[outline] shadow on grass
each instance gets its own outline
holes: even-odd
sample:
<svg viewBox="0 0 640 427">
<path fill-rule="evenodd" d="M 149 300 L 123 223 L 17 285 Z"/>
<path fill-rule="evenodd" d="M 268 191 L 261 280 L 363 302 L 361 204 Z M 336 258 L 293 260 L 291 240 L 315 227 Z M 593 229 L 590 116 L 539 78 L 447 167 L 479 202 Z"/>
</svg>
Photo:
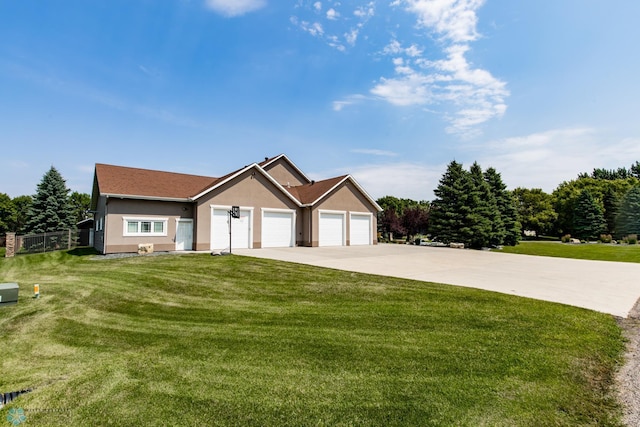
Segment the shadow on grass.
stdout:
<svg viewBox="0 0 640 427">
<path fill-rule="evenodd" d="M 67 251 L 68 254 L 74 256 L 83 256 L 96 255 L 100 253 L 95 249 L 96 248 L 91 247 L 78 247 L 71 250 Z"/>
</svg>

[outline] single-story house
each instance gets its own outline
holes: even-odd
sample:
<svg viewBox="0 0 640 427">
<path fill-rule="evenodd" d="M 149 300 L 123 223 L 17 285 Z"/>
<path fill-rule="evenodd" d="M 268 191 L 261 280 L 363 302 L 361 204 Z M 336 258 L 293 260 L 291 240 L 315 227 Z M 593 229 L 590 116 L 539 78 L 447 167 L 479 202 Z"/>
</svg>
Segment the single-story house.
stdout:
<svg viewBox="0 0 640 427">
<path fill-rule="evenodd" d="M 93 242 L 96 249 L 102 253 L 137 252 L 140 245 L 153 245 L 154 251 L 185 250 L 211 251 L 228 249 L 231 240 L 232 249 L 269 247 L 371 245 L 377 244 L 377 213 L 382 209 L 349 174 L 320 181 L 312 181 L 288 158 L 282 154 L 244 167 L 219 178 L 100 164 L 96 164 L 92 197 L 95 225 Z M 229 214 L 233 206 L 239 207 L 239 218 L 232 218 Z"/>
</svg>

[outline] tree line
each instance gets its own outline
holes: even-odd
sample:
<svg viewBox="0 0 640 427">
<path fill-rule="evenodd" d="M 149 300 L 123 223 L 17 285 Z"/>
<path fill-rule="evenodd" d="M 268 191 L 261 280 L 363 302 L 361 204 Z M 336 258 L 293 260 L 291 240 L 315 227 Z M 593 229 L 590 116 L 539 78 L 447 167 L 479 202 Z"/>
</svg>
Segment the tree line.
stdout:
<svg viewBox="0 0 640 427">
<path fill-rule="evenodd" d="M 598 168 L 589 173 L 580 173 L 576 179 L 563 182 L 550 195 L 539 188 L 530 189 L 521 187 L 509 191 L 498 172 L 492 167 L 484 171 L 476 161 L 467 171 L 459 162 L 451 161 L 433 193 L 437 197 L 431 202 L 396 198 L 388 195 L 376 201 L 383 209 L 378 218 L 378 228 L 383 237 L 404 236 L 409 240 L 418 235 L 427 235 L 444 243 L 459 242 L 470 248 L 493 247 L 503 245 L 515 245 L 524 236 L 573 237 L 582 240 L 599 240 L 623 239 L 627 236 L 640 234 L 640 162 L 636 161 L 630 168 L 606 169 Z"/>
<path fill-rule="evenodd" d="M 38 233 L 58 231 L 75 227 L 77 223 L 87 218 L 90 205 L 90 197 L 87 193 L 72 192 L 66 186 L 66 182 L 56 168 L 52 166 L 45 174 L 40 182 L 34 195 L 24 195 L 13 198 L 4 193 L 0 193 L 0 236 L 9 232 L 16 232 L 22 234 Z"/>
</svg>

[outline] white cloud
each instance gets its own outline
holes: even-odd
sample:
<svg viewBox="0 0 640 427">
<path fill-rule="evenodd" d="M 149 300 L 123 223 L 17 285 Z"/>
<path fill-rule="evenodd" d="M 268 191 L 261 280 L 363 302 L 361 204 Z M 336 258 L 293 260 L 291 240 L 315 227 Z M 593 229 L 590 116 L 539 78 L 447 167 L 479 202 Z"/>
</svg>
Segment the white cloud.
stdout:
<svg viewBox="0 0 640 427">
<path fill-rule="evenodd" d="M 361 95 L 351 95 L 339 101 L 333 101 L 333 110 L 337 112 L 341 111 L 344 107 L 356 104 L 362 102 L 368 98 L 362 95 Z"/>
<path fill-rule="evenodd" d="M 311 35 L 315 37 L 322 37 L 324 34 L 324 29 L 321 23 L 317 22 L 300 21 L 297 17 L 294 16 L 290 18 L 290 22 L 303 30 Z"/>
<path fill-rule="evenodd" d="M 331 9 L 327 10 L 326 15 L 327 19 L 332 20 L 336 20 L 340 17 L 340 13 L 335 10 L 336 9 L 330 8 Z"/>
<path fill-rule="evenodd" d="M 478 34 L 476 30 L 477 20 L 476 10 L 483 5 L 484 0 L 406 0 L 393 3 L 395 4 L 406 4 L 406 9 L 417 15 L 419 25 L 433 31 L 444 39 L 456 43 L 464 43 L 473 41 L 478 38 Z"/>
<path fill-rule="evenodd" d="M 344 34 L 345 39 L 346 41 L 349 45 L 354 46 L 356 43 L 359 33 L 359 29 L 352 29 L 349 32 Z"/>
<path fill-rule="evenodd" d="M 356 17 L 363 19 L 368 19 L 374 16 L 375 14 L 375 3 L 372 1 L 367 4 L 368 5 L 358 7 L 353 13 Z"/>
<path fill-rule="evenodd" d="M 402 106 L 430 104 L 441 104 L 445 110 L 444 116 L 449 124 L 445 131 L 463 136 L 470 136 L 478 133 L 477 126 L 492 119 L 502 117 L 508 108 L 505 101 L 509 94 L 505 82 L 496 78 L 488 71 L 473 67 L 467 60 L 466 55 L 470 48 L 466 42 L 475 39 L 475 36 L 450 36 L 446 38 L 457 42 L 443 48 L 445 59 L 433 60 L 425 59 L 423 50 L 413 43 L 407 49 L 395 38 L 382 50 L 382 54 L 392 56 L 396 77 L 392 78 L 381 77 L 378 83 L 371 89 L 371 93 L 392 104 Z M 481 5 L 483 1 L 427 0 L 406 1 L 410 10 L 418 14 L 419 21 L 423 26 L 430 25 L 436 33 L 457 34 L 455 24 L 450 24 L 451 28 L 447 27 L 450 17 L 471 14 L 475 15 L 475 9 Z M 465 30 L 458 33 L 475 34 L 476 19 L 467 18 Z"/>
<path fill-rule="evenodd" d="M 354 47 L 367 21 L 375 15 L 375 2 L 371 1 L 365 5 L 357 7 L 354 11 L 352 16 L 348 15 L 345 17 L 336 9 L 343 4 L 338 1 L 328 1 L 330 7 L 323 13 L 323 2 L 317 1 L 313 3 L 307 2 L 298 2 L 295 8 L 300 9 L 298 13 L 302 16 L 307 11 L 312 12 L 307 14 L 307 19 L 300 18 L 297 16 L 290 17 L 290 22 L 304 31 L 318 38 L 324 39 L 329 46 L 342 52 L 346 52 L 348 47 Z M 345 32 L 345 22 L 349 27 Z M 313 25 L 309 23 L 315 21 Z"/>
<path fill-rule="evenodd" d="M 576 127 L 572 128 L 557 129 L 493 141 L 483 146 L 469 147 L 465 152 L 469 156 L 477 156 L 478 162 L 485 168 L 492 166 L 502 173 L 504 182 L 511 188 L 520 186 L 528 188 L 541 188 L 547 192 L 552 192 L 560 183 L 577 178 L 578 174 L 584 172 L 589 173 L 595 168 L 615 169 L 619 167 L 627 167 L 636 159 L 640 158 L 640 139 L 631 138 L 615 140 L 610 140 L 603 144 L 603 140 L 609 139 L 593 128 Z"/>
<path fill-rule="evenodd" d="M 409 198 L 415 200 L 433 200 L 433 191 L 436 187 L 441 176 L 445 169 L 446 165 L 425 165 L 408 162 L 392 163 L 373 164 L 358 166 L 350 166 L 343 169 L 319 172 L 311 175 L 318 178 L 346 174 L 351 174 L 362 187 L 366 189 L 370 196 L 375 199 L 389 195 L 402 198 Z"/>
<path fill-rule="evenodd" d="M 376 149 L 353 149 L 349 152 L 355 153 L 372 155 L 379 156 L 383 156 L 394 157 L 398 155 L 397 153 L 389 151 Z"/>
<path fill-rule="evenodd" d="M 238 16 L 261 9 L 267 5 L 266 0 L 205 0 L 206 7 L 217 13 L 230 17 Z"/>
</svg>

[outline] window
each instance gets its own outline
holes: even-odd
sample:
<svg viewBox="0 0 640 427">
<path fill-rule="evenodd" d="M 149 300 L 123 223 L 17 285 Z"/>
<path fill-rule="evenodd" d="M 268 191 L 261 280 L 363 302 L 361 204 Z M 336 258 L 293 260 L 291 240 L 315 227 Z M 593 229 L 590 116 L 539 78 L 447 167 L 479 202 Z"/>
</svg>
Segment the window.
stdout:
<svg viewBox="0 0 640 427">
<path fill-rule="evenodd" d="M 156 219 L 136 218 L 124 218 L 124 236 L 167 236 L 167 224 L 168 220 L 165 218 Z"/>
</svg>

